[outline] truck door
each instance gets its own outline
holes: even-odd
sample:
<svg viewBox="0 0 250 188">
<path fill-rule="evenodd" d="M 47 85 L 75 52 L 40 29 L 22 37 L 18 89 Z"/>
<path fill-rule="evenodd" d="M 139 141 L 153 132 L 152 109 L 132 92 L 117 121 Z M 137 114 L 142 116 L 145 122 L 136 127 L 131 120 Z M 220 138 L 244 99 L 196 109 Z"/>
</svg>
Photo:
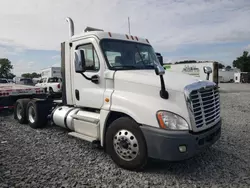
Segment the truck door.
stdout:
<svg viewBox="0 0 250 188">
<path fill-rule="evenodd" d="M 101 109 L 104 102 L 104 93 L 105 89 L 104 74 L 103 74 L 105 66 L 104 59 L 100 50 L 99 46 L 97 42 L 94 38 L 85 39 L 78 41 L 80 42 L 73 43 L 71 53 L 71 62 L 72 60 L 71 67 L 71 73 L 73 81 L 72 91 L 73 101 L 76 106 L 83 107 L 87 107 L 97 109 Z M 75 58 L 75 53 L 74 53 L 76 49 L 80 49 L 84 51 L 85 58 L 87 69 L 83 74 L 75 72 L 75 68 L 74 64 Z M 83 76 L 90 78 L 93 76 L 99 76 L 99 83 L 95 83 L 87 79 Z"/>
</svg>

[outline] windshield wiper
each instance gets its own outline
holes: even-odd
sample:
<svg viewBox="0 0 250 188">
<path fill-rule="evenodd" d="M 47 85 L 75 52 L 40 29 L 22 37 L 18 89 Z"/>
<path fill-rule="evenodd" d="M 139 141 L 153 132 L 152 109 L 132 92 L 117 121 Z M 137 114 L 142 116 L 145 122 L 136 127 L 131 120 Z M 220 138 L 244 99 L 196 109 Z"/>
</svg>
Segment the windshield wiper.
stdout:
<svg viewBox="0 0 250 188">
<path fill-rule="evenodd" d="M 146 64 L 143 59 L 140 53 L 139 49 L 137 45 L 135 45 L 136 48 L 139 55 L 144 66 L 146 66 Z"/>
<path fill-rule="evenodd" d="M 150 64 L 148 65 L 143 65 L 147 68 L 153 68 L 154 70 L 155 66 Z"/>
</svg>

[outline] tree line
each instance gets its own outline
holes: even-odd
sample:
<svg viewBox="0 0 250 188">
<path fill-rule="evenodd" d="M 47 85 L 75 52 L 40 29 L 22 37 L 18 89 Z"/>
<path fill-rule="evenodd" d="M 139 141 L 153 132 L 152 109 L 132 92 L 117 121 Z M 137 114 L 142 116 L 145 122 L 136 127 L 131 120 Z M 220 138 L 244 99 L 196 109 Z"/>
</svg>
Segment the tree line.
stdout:
<svg viewBox="0 0 250 188">
<path fill-rule="evenodd" d="M 236 68 L 240 69 L 241 72 L 250 72 L 250 55 L 248 51 L 243 51 L 243 54 L 235 59 L 232 63 L 232 66 Z M 16 76 L 11 72 L 13 69 L 13 65 L 12 65 L 10 60 L 6 58 L 0 58 L 0 78 L 3 78 L 12 79 Z M 37 78 L 41 77 L 41 75 L 34 72 L 32 73 L 25 73 L 21 75 L 22 77 L 27 78 Z M 175 64 L 194 63 L 200 63 L 200 61 L 192 60 L 185 60 L 183 61 L 175 62 Z M 223 64 L 219 63 L 219 68 L 222 68 L 231 69 L 231 66 L 226 66 L 226 68 Z"/>
<path fill-rule="evenodd" d="M 10 60 L 6 58 L 0 58 L 0 78 L 14 79 L 13 78 L 17 76 L 11 72 L 13 69 L 13 65 L 12 65 Z M 32 72 L 34 73 L 25 73 L 21 75 L 21 77 L 26 78 L 37 78 L 41 77 L 41 75 L 36 73 L 37 72 Z"/>
</svg>

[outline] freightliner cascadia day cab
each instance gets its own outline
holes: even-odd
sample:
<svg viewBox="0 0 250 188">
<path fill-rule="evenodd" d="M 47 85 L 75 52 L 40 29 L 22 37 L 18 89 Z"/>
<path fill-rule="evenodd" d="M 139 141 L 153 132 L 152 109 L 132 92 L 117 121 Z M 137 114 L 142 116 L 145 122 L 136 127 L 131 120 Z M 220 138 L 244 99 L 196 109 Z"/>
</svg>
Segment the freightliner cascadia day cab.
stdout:
<svg viewBox="0 0 250 188">
<path fill-rule="evenodd" d="M 16 109 L 14 115 L 17 120 L 22 123 L 28 123 L 32 128 L 44 127 L 48 121 L 54 124 L 69 129 L 69 135 L 91 142 L 96 146 L 102 147 L 111 157 L 116 164 L 123 168 L 131 170 L 140 170 L 146 165 L 148 158 L 152 158 L 170 161 L 177 161 L 190 158 L 213 144 L 219 139 L 221 132 L 220 102 L 218 88 L 214 82 L 199 80 L 195 77 L 181 73 L 166 72 L 160 64 L 153 48 L 147 39 L 125 34 L 118 34 L 88 27 L 79 35 L 74 35 L 74 25 L 72 19 L 68 18 L 70 32 L 70 40 L 61 44 L 61 66 L 63 83 L 62 88 L 62 101 L 56 101 L 49 98 L 43 99 L 22 99 L 17 101 L 15 105 Z M 209 74 L 210 69 L 206 69 Z"/>
</svg>

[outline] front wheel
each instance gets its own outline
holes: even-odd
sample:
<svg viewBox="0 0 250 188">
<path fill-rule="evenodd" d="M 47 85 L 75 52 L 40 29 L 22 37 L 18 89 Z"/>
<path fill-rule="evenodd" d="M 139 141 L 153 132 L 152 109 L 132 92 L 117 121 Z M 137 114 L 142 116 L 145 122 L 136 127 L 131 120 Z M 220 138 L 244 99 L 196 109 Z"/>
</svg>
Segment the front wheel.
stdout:
<svg viewBox="0 0 250 188">
<path fill-rule="evenodd" d="M 147 151 L 146 142 L 144 136 L 137 123 L 131 119 L 127 117 L 122 117 L 112 122 L 108 129 L 106 135 L 106 148 L 107 152 L 111 157 L 114 162 L 119 166 L 125 169 L 130 170 L 135 170 L 137 171 L 142 169 L 147 163 Z"/>
</svg>

